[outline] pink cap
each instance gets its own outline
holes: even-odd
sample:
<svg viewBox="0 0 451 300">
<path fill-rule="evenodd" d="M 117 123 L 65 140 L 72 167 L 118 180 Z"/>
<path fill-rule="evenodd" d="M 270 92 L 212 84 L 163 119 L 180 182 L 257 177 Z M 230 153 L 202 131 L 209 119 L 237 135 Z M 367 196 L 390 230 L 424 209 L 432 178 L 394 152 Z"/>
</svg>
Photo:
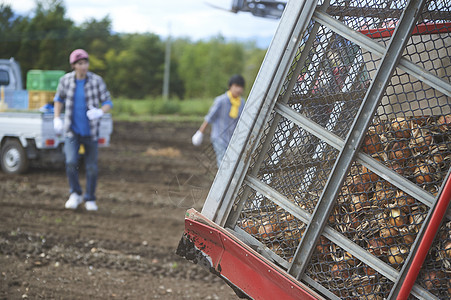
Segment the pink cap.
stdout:
<svg viewBox="0 0 451 300">
<path fill-rule="evenodd" d="M 75 49 L 70 55 L 70 60 L 69 58 L 70 64 L 73 64 L 77 62 L 78 60 L 83 59 L 87 59 L 89 58 L 88 54 L 85 50 L 81 49 Z"/>
</svg>

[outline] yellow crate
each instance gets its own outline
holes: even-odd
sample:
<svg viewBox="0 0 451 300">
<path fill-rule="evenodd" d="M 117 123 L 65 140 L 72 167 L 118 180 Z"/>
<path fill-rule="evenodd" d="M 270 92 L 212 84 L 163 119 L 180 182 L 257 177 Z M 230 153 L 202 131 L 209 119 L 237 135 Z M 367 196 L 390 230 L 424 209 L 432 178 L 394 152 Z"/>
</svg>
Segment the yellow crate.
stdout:
<svg viewBox="0 0 451 300">
<path fill-rule="evenodd" d="M 53 103 L 54 95 L 55 97 L 55 92 L 53 91 L 29 91 L 29 103 L 28 108 L 31 110 L 35 110 L 40 108 L 48 103 Z"/>
</svg>

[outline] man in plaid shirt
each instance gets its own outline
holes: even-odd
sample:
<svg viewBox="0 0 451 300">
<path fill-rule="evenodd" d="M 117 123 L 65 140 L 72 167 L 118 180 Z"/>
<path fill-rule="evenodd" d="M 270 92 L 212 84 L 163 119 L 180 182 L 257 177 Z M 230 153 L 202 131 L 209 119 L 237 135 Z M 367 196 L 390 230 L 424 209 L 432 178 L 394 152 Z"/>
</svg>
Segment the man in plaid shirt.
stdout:
<svg viewBox="0 0 451 300">
<path fill-rule="evenodd" d="M 100 120 L 103 114 L 110 110 L 113 106 L 109 92 L 103 80 L 100 76 L 88 71 L 89 67 L 89 55 L 84 49 L 76 49 L 70 54 L 69 61 L 74 71 L 63 76 L 60 80 L 54 100 L 54 129 L 57 135 L 65 134 L 64 150 L 66 158 L 66 171 L 70 188 L 70 195 L 65 204 L 66 209 L 75 209 L 84 201 L 87 211 L 98 211 L 95 194 L 98 171 L 97 161 L 98 157 L 98 137 Z M 84 146 L 84 157 L 86 173 L 86 190 L 84 196 L 79 182 L 78 164 L 80 144 Z M 61 117 L 61 113 L 64 106 L 65 108 L 64 123 Z"/>
</svg>

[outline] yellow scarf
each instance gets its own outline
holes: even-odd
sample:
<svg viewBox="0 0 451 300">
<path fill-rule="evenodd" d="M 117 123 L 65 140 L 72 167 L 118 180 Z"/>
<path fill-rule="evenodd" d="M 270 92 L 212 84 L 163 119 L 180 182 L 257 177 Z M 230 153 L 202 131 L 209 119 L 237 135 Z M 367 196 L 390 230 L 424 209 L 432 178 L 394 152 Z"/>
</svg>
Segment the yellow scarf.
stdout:
<svg viewBox="0 0 451 300">
<path fill-rule="evenodd" d="M 233 119 L 235 119 L 238 117 L 239 109 L 239 108 L 241 104 L 241 98 L 239 97 L 233 97 L 231 92 L 229 91 L 227 91 L 227 95 L 231 103 L 231 108 L 229 112 L 229 116 Z"/>
</svg>

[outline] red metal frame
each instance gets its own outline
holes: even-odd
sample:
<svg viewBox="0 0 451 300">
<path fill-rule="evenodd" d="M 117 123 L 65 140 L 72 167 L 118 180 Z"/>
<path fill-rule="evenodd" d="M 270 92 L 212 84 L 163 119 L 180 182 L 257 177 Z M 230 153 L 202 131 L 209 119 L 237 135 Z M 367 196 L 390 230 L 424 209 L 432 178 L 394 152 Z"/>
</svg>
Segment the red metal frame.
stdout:
<svg viewBox="0 0 451 300">
<path fill-rule="evenodd" d="M 193 209 L 187 211 L 187 217 L 185 220 L 185 234 L 205 256 L 209 258 L 215 271 L 246 294 L 253 299 L 324 299 L 309 288 L 269 261 L 238 239 L 224 229 L 215 224 Z"/>
<path fill-rule="evenodd" d="M 421 24 L 415 27 L 413 31 L 412 30 L 412 35 L 434 34 L 445 33 L 451 32 L 451 22 L 446 22 L 444 23 L 433 24 L 431 23 L 425 24 Z M 371 38 L 384 38 L 391 37 L 393 34 L 395 29 L 393 26 L 388 28 L 364 29 L 358 31 L 364 34 Z"/>
<path fill-rule="evenodd" d="M 418 275 L 426 256 L 429 251 L 437 232 L 446 213 L 451 197 L 451 176 L 449 176 L 447 181 L 439 198 L 424 235 L 416 252 L 399 293 L 397 299 L 407 299 L 410 294 L 412 288 L 416 281 Z"/>
</svg>

